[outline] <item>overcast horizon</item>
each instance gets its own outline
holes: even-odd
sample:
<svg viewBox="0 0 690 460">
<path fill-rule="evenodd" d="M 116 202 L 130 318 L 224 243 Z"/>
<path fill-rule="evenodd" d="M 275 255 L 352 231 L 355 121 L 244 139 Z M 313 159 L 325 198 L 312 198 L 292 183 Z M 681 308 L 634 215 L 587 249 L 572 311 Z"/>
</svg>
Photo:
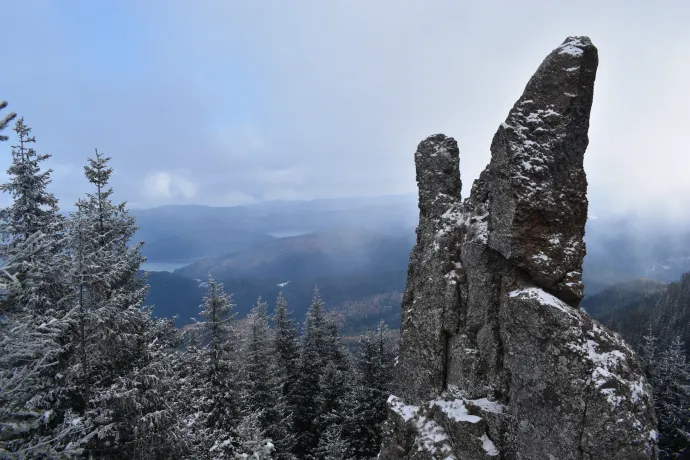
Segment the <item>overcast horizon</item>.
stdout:
<svg viewBox="0 0 690 460">
<path fill-rule="evenodd" d="M 12 70 L 0 73 L 0 97 L 33 128 L 38 152 L 52 154 L 53 190 L 65 210 L 88 189 L 81 166 L 95 148 L 113 158 L 115 195 L 137 209 L 169 204 L 239 205 L 264 201 L 388 195 L 416 193 L 413 153 L 422 138 L 440 132 L 454 137 L 459 143 L 464 197 L 490 157 L 490 140 L 541 61 L 569 35 L 588 35 L 598 48 L 600 60 L 591 119 L 589 148 L 584 157 L 592 209 L 657 213 L 681 220 L 690 201 L 690 182 L 684 177 L 690 166 L 684 134 L 690 121 L 690 92 L 687 88 L 690 4 L 686 2 L 579 2 L 576 8 L 544 1 L 466 3 L 451 1 L 343 1 L 247 2 L 163 0 L 102 2 L 3 1 L 4 59 Z M 0 146 L 1 173 L 10 165 L 10 142 Z"/>
</svg>

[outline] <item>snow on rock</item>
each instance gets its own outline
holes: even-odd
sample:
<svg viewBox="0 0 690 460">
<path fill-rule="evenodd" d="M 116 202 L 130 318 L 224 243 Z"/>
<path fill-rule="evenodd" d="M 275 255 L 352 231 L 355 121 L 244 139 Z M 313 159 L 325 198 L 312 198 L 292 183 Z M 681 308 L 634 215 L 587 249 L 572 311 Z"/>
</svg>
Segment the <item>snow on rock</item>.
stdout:
<svg viewBox="0 0 690 460">
<path fill-rule="evenodd" d="M 462 399 L 446 400 L 440 399 L 436 399 L 429 402 L 429 407 L 437 407 L 450 419 L 457 422 L 462 422 L 477 423 L 482 420 L 480 416 L 470 415 Z"/>
<path fill-rule="evenodd" d="M 406 427 L 414 433 L 414 438 L 410 443 L 410 452 L 425 453 L 424 458 L 443 460 L 463 460 L 467 458 L 484 458 L 493 457 L 499 454 L 498 449 L 485 431 L 485 425 L 481 417 L 470 414 L 462 398 L 445 399 L 445 397 L 437 398 L 419 406 L 405 404 L 401 398 L 391 395 L 388 399 L 389 410 L 398 417 Z M 477 452 L 481 449 L 485 456 L 466 455 L 472 452 Z M 460 433 L 464 433 L 461 439 L 456 438 Z"/>
<path fill-rule="evenodd" d="M 619 407 L 625 404 L 644 405 L 644 399 L 648 394 L 644 377 L 636 373 L 631 367 L 632 351 L 629 347 L 620 337 L 605 330 L 593 322 L 593 328 L 577 342 L 569 344 L 569 348 L 581 355 L 582 359 L 587 361 L 591 366 L 590 381 L 595 389 L 599 391 L 613 408 Z M 609 348 L 604 352 L 603 347 Z"/>
<path fill-rule="evenodd" d="M 572 308 L 560 299 L 546 292 L 542 289 L 537 287 L 530 287 L 511 291 L 508 295 L 513 298 L 519 298 L 536 300 L 542 305 L 555 308 L 576 319 L 578 317 L 572 312 Z"/>
<path fill-rule="evenodd" d="M 409 421 L 417 415 L 419 411 L 419 406 L 405 405 L 400 398 L 393 395 L 388 397 L 388 404 L 391 409 L 396 413 L 402 417 L 405 422 Z"/>
<path fill-rule="evenodd" d="M 486 453 L 490 456 L 496 456 L 500 453 L 499 452 L 494 443 L 490 440 L 486 434 L 483 434 L 480 439 L 482 442 L 482 447 Z"/>
<path fill-rule="evenodd" d="M 498 414 L 504 413 L 506 409 L 506 406 L 496 401 L 492 401 L 486 398 L 481 398 L 479 399 L 467 399 L 464 401 L 468 404 L 474 405 L 486 412 Z"/>
<path fill-rule="evenodd" d="M 584 49 L 583 49 L 586 45 L 582 42 L 580 38 L 576 37 L 569 37 L 562 45 L 558 47 L 559 54 L 568 54 L 572 56 L 579 57 L 584 53 Z"/>
</svg>

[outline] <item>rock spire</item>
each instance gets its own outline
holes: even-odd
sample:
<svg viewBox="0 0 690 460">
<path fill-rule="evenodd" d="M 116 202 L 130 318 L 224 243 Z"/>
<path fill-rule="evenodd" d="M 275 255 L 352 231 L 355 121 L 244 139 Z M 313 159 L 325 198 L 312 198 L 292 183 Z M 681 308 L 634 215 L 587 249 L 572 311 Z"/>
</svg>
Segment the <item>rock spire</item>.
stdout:
<svg viewBox="0 0 690 460">
<path fill-rule="evenodd" d="M 596 459 L 627 460 L 656 459 L 656 430 L 648 383 L 632 350 L 617 336 L 595 322 L 577 306 L 583 295 L 581 273 L 585 247 L 583 237 L 587 217 L 586 178 L 583 166 L 598 58 L 596 49 L 588 37 L 569 37 L 543 61 L 491 143 L 491 160 L 464 202 L 460 199 L 459 151 L 454 139 L 439 133 L 421 142 L 415 154 L 420 214 L 416 245 L 411 253 L 407 285 L 402 307 L 401 346 L 397 369 L 398 391 L 388 399 L 390 411 L 380 459 L 439 459 L 592 460 Z"/>
</svg>

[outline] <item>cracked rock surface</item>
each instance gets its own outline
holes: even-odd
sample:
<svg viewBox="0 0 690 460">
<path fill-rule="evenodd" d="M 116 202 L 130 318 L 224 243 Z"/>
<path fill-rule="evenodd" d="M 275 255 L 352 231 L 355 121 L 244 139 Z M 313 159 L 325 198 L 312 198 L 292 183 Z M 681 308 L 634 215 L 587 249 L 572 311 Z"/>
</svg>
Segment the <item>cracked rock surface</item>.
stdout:
<svg viewBox="0 0 690 460">
<path fill-rule="evenodd" d="M 397 368 L 398 393 L 389 398 L 389 412 L 380 459 L 408 459 L 631 460 L 656 458 L 656 425 L 649 388 L 634 352 L 615 334 L 606 330 L 577 307 L 583 294 L 581 275 L 585 246 L 583 238 L 587 215 L 586 180 L 583 164 L 598 58 L 596 49 L 587 37 L 569 37 L 544 60 L 491 142 L 491 160 L 464 202 L 460 199 L 459 149 L 454 139 L 438 133 L 421 142 L 415 154 L 420 215 L 416 244 L 410 256 L 406 293 L 403 299 L 400 353 Z"/>
</svg>

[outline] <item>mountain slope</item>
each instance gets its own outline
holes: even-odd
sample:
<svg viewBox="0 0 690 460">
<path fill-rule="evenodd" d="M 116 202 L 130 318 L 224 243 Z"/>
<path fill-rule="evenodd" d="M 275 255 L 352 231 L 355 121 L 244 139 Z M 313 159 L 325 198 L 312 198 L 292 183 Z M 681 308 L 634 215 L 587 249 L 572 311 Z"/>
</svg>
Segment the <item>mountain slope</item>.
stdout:
<svg viewBox="0 0 690 460">
<path fill-rule="evenodd" d="M 387 303 L 393 306 L 374 311 L 370 314 L 354 309 L 355 302 L 373 298 L 382 293 L 400 293 L 405 288 L 406 270 L 379 272 L 374 277 L 370 274 L 335 277 L 316 277 L 292 281 L 286 284 L 281 283 L 282 278 L 253 278 L 217 279 L 224 283 L 226 292 L 230 294 L 239 317 L 243 317 L 251 308 L 260 296 L 269 303 L 269 311 L 273 310 L 278 293 L 282 292 L 294 317 L 301 323 L 311 302 L 314 288 L 317 285 L 328 309 L 346 307 L 345 311 L 353 313 L 347 315 L 349 327 L 353 329 L 384 319 L 389 320 L 393 323 L 399 322 L 399 303 L 389 299 Z M 188 278 L 174 273 L 160 272 L 152 272 L 149 277 L 150 291 L 145 303 L 154 306 L 154 315 L 161 317 L 179 316 L 175 325 L 179 327 L 193 322 L 192 318 L 197 317 L 199 308 L 206 290 L 201 281 Z M 374 300 L 372 305 L 379 305 L 380 301 Z"/>
<path fill-rule="evenodd" d="M 226 280 L 236 278 L 280 278 L 284 281 L 306 279 L 318 277 L 331 277 L 370 274 L 380 272 L 404 270 L 407 265 L 409 254 L 413 243 L 410 238 L 385 235 L 359 229 L 342 229 L 311 233 L 304 235 L 276 239 L 247 250 L 237 252 L 219 257 L 208 258 L 176 270 L 176 274 L 194 278 L 205 278 L 210 271 L 216 278 Z"/>
<path fill-rule="evenodd" d="M 134 239 L 146 241 L 143 252 L 151 262 L 190 261 L 247 249 L 270 240 L 275 236 L 300 234 L 347 226 L 398 235 L 408 235 L 413 232 L 416 221 L 416 198 L 410 195 L 357 198 L 327 199 L 308 201 L 271 201 L 246 206 L 216 207 L 193 205 L 176 205 L 145 209 L 130 210 L 140 228 Z"/>
<path fill-rule="evenodd" d="M 651 317 L 660 299 L 665 295 L 668 286 L 658 281 L 646 279 L 636 279 L 611 286 L 594 295 L 586 297 L 581 303 L 581 307 L 591 316 L 613 330 L 619 332 L 632 346 L 637 346 L 640 342 L 642 336 L 646 333 L 650 323 Z"/>
</svg>

